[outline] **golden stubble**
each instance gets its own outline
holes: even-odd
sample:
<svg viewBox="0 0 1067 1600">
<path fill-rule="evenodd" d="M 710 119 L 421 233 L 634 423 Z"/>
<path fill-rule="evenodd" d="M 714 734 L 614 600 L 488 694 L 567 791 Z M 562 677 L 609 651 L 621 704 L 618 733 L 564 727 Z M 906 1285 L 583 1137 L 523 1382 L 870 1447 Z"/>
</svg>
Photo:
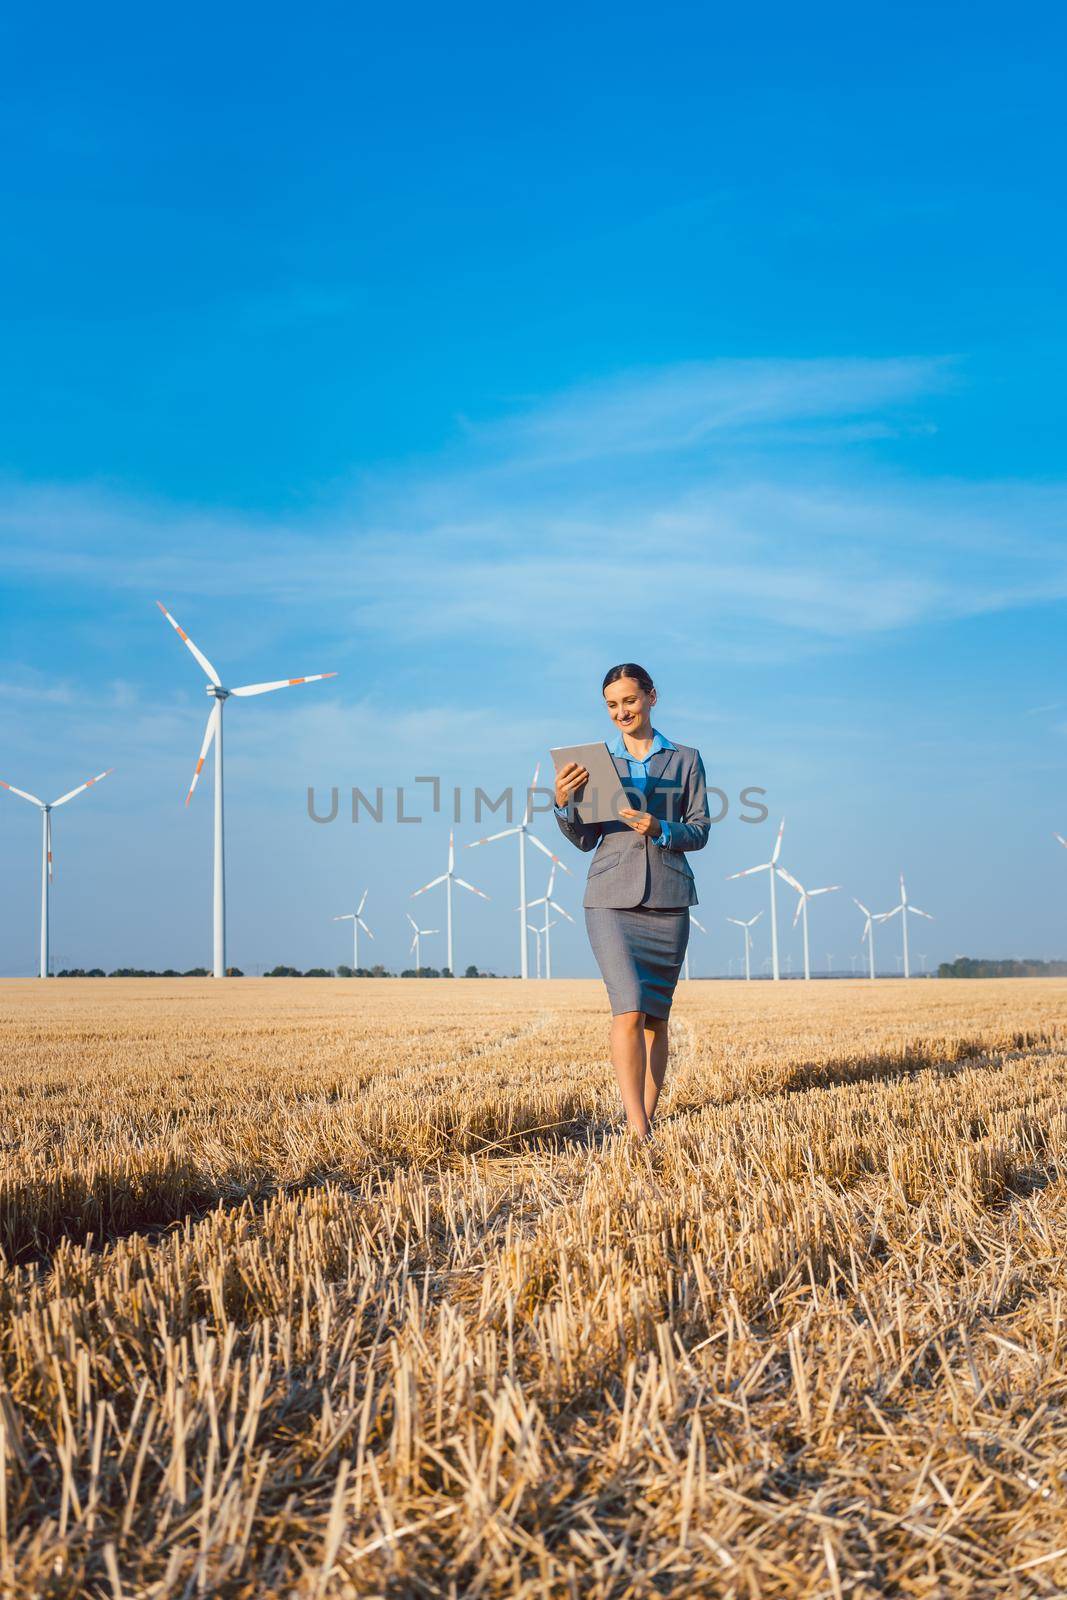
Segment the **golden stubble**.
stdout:
<svg viewBox="0 0 1067 1600">
<path fill-rule="evenodd" d="M 681 985 L 671 1026 L 674 1057 L 653 1150 L 638 1149 L 620 1127 L 601 986 L 590 982 L 245 980 L 0 983 L 0 1592 L 13 1596 L 650 1596 L 1053 1596 L 1067 1591 L 1066 984 L 1052 981 Z"/>
</svg>

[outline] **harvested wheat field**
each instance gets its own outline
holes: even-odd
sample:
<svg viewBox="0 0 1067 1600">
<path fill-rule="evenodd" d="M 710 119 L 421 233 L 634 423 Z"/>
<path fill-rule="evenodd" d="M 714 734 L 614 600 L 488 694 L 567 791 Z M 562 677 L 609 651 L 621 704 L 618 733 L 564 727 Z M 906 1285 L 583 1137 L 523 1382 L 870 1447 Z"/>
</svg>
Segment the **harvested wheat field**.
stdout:
<svg viewBox="0 0 1067 1600">
<path fill-rule="evenodd" d="M 652 1151 L 635 1148 L 618 1124 L 602 987 L 594 982 L 245 980 L 0 983 L 0 1251 L 0 1592 L 14 1596 L 738 1596 L 1029 1596 L 1067 1593 L 1067 1033 L 1064 982 L 682 984 L 672 1020 L 674 1061 Z"/>
</svg>

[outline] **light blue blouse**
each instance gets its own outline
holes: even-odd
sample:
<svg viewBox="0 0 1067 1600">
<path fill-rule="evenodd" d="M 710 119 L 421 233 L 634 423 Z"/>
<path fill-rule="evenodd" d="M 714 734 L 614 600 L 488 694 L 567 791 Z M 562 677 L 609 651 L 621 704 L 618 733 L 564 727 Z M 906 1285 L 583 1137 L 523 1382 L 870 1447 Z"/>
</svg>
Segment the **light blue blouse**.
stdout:
<svg viewBox="0 0 1067 1600">
<path fill-rule="evenodd" d="M 647 755 L 643 758 L 634 757 L 626 747 L 621 729 L 615 740 L 608 748 L 614 757 L 624 758 L 628 762 L 630 777 L 629 786 L 644 794 L 648 783 L 648 764 L 653 755 L 661 751 L 670 751 L 677 748 L 653 727 L 653 739 Z M 669 848 L 672 823 L 660 818 L 661 831 L 655 842 L 663 848 Z M 565 815 L 565 808 L 555 807 L 557 814 Z"/>
</svg>

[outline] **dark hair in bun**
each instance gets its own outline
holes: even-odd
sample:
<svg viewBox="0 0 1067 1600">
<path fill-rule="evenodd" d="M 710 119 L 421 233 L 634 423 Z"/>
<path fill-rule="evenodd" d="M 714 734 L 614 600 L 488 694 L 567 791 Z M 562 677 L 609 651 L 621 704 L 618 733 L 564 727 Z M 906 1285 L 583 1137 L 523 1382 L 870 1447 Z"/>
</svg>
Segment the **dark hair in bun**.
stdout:
<svg viewBox="0 0 1067 1600">
<path fill-rule="evenodd" d="M 609 685 L 624 678 L 630 678 L 636 681 L 645 694 L 651 693 L 654 688 L 653 680 L 647 671 L 641 666 L 632 662 L 618 664 L 609 669 L 603 680 L 602 692 L 606 691 Z"/>
</svg>

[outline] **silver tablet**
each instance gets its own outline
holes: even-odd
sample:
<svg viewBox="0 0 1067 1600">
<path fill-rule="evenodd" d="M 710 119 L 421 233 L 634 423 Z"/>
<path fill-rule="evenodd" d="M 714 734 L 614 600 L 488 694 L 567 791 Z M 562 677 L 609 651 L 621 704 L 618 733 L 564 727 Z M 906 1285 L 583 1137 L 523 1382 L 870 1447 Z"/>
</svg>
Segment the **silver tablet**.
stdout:
<svg viewBox="0 0 1067 1600">
<path fill-rule="evenodd" d="M 556 772 L 571 761 L 587 769 L 590 777 L 572 798 L 571 802 L 581 821 L 606 823 L 619 820 L 619 809 L 634 805 L 634 795 L 627 792 L 606 743 L 598 742 L 550 749 Z"/>
</svg>

